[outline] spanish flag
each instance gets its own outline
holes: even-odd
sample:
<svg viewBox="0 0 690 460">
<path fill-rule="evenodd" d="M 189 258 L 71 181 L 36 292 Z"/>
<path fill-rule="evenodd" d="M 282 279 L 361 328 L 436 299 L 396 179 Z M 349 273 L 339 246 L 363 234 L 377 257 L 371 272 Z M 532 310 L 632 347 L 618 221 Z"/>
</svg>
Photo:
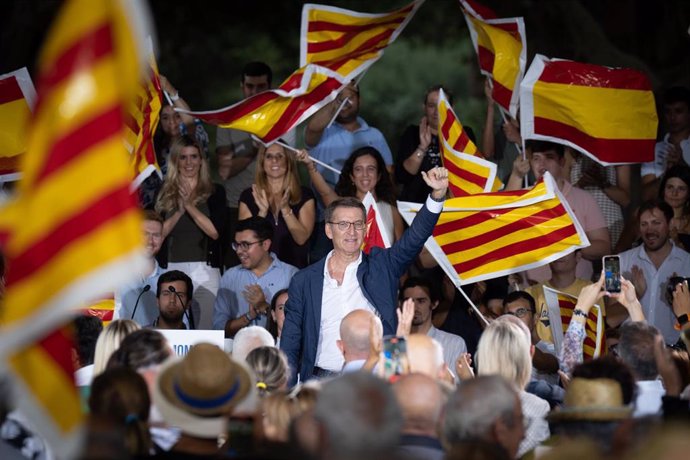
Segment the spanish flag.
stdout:
<svg viewBox="0 0 690 460">
<path fill-rule="evenodd" d="M 300 67 L 315 64 L 325 67 L 339 74 L 348 81 L 353 79 L 381 57 L 384 49 L 396 39 L 425 0 L 416 0 L 402 8 L 385 14 L 369 14 L 323 5 L 307 4 L 303 7 L 302 14 L 300 53 Z"/>
<path fill-rule="evenodd" d="M 515 18 L 491 19 L 482 20 L 463 10 L 474 48 L 477 54 L 481 73 L 490 78 L 493 84 L 492 97 L 497 104 L 514 118 L 517 116 L 520 83 L 526 67 L 526 40 L 524 20 L 520 17 Z"/>
<path fill-rule="evenodd" d="M 316 65 L 309 65 L 297 70 L 283 82 L 279 88 L 262 92 L 228 107 L 219 110 L 198 112 L 180 110 L 213 125 L 240 130 L 253 134 L 265 144 L 274 142 L 297 125 L 308 118 L 322 107 L 336 98 L 338 93 L 347 83 L 337 73 Z"/>
<path fill-rule="evenodd" d="M 132 188 L 137 188 L 151 174 L 155 172 L 161 175 L 160 168 L 158 164 L 153 143 L 153 136 L 158 125 L 160 112 L 162 107 L 162 93 L 157 65 L 153 49 L 152 39 L 148 38 L 148 68 L 141 80 L 136 97 L 128 109 L 128 115 L 125 121 L 126 128 L 125 133 L 125 145 L 130 154 L 133 180 Z"/>
<path fill-rule="evenodd" d="M 584 231 L 560 193 L 552 176 L 548 173 L 532 188 L 518 191 L 496 192 L 465 196 L 446 200 L 443 210 L 431 238 L 426 242 L 426 247 L 448 276 L 458 284 L 466 284 L 522 271 L 546 264 L 580 248 L 590 245 Z M 410 224 L 420 204 L 399 203 L 399 209 L 406 221 Z"/>
<path fill-rule="evenodd" d="M 550 323 L 552 326 L 552 334 L 556 350 L 561 350 L 564 335 L 569 327 L 573 312 L 577 303 L 577 297 L 543 286 L 544 296 L 548 309 Z M 588 360 L 596 358 L 605 352 L 604 317 L 603 312 L 600 306 L 595 304 L 589 312 L 585 325 L 585 337 L 583 345 L 583 359 Z"/>
<path fill-rule="evenodd" d="M 371 192 L 367 192 L 362 202 L 366 210 L 366 230 L 362 246 L 362 250 L 368 255 L 373 247 L 386 248 L 391 246 L 391 242 L 389 238 L 389 234 L 378 208 L 377 204 Z"/>
<path fill-rule="evenodd" d="M 645 74 L 633 69 L 613 68 L 558 59 L 549 59 L 541 55 L 536 55 L 521 85 L 521 132 L 523 139 L 543 139 L 568 145 L 582 152 L 603 165 L 646 162 L 653 160 L 658 121 L 651 83 Z"/>
<path fill-rule="evenodd" d="M 4 181 L 19 179 L 19 161 L 22 155 L 26 150 L 26 142 L 27 124 L 36 99 L 36 95 L 32 80 L 25 66 L 24 68 L 0 76 L 0 125 L 2 129 L 0 133 L 0 178 Z"/>
<path fill-rule="evenodd" d="M 132 179 L 127 150 L 123 144 L 126 110 L 134 97 L 139 83 L 142 54 L 139 44 L 146 31 L 138 28 L 146 16 L 139 2 L 131 0 L 69 0 L 64 5 L 47 37 L 39 59 L 38 100 L 30 122 L 27 149 L 21 164 L 22 178 L 18 184 L 15 200 L 0 211 L 0 228 L 8 269 L 6 277 L 7 288 L 0 313 L 0 353 L 16 383 L 19 408 L 31 417 L 31 423 L 47 440 L 60 458 L 75 458 L 78 452 L 81 413 L 70 367 L 69 339 L 61 329 L 82 303 L 133 279 L 145 271 L 141 237 L 141 215 L 130 189 Z"/>
<path fill-rule="evenodd" d="M 455 197 L 499 190 L 503 184 L 496 177 L 497 168 L 495 163 L 485 160 L 469 137 L 452 109 L 444 92 L 440 89 L 438 103 L 439 124 L 438 129 L 443 165 L 449 170 L 449 186 L 451 193 Z"/>
</svg>

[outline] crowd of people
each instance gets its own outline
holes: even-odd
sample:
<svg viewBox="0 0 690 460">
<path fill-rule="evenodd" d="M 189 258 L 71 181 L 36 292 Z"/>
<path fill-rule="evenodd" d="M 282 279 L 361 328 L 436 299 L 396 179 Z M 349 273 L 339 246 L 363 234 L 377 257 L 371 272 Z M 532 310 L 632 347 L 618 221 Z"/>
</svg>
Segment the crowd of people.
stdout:
<svg viewBox="0 0 690 460">
<path fill-rule="evenodd" d="M 604 167 L 565 145 L 527 140 L 523 157 L 517 119 L 497 124 L 490 90 L 486 90 L 487 116 L 479 148 L 487 159 L 495 161 L 506 190 L 518 190 L 550 173 L 591 244 L 538 268 L 458 288 L 424 249 L 448 196 L 448 177 L 439 148 L 437 101 L 443 86 L 432 86 L 423 96 L 421 121 L 404 129 L 395 157 L 382 133 L 361 118 L 361 89 L 353 82 L 305 123 L 303 148 L 298 147 L 294 130 L 267 147 L 238 131 L 217 127 L 214 156 L 203 123 L 173 110 L 189 106 L 165 76 L 160 81 L 172 104 L 163 107 L 155 147 L 164 178 L 153 175 L 140 188 L 148 272 L 115 293 L 115 319 L 104 328 L 96 317 L 76 318 L 75 377 L 89 416 L 83 458 L 142 458 L 487 459 L 554 458 L 580 453 L 598 458 L 667 458 L 689 446 L 690 347 L 690 191 L 690 89 L 677 87 L 666 91 L 662 100 L 664 137 L 656 146 L 654 162 L 642 165 L 639 179 L 630 165 Z M 2 405 L 2 444 L 29 458 L 50 458 L 50 452 L 7 398 Z M 200 343 L 178 358 L 161 332 L 165 329 L 222 329 L 230 348 Z M 362 251 L 368 216 L 362 200 L 369 192 L 376 201 L 391 247 Z M 265 63 L 253 62 L 244 67 L 240 83 L 245 98 L 272 87 L 272 72 Z M 552 321 L 544 287 L 578 297 L 566 328 Z M 588 316 L 595 303 L 605 318 L 600 356 L 585 360 Z M 619 255 L 621 292 L 607 292 L 601 261 L 605 255 Z M 419 212 L 408 227 L 395 206 L 397 199 L 419 203 Z M 633 184 L 642 185 L 638 199 Z"/>
</svg>

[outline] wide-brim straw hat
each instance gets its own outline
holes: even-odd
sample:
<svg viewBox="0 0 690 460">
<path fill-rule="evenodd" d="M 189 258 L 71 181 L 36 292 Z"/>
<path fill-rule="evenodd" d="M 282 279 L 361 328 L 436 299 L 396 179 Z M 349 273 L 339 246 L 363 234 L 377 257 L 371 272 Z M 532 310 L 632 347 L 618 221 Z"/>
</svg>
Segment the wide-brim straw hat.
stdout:
<svg viewBox="0 0 690 460">
<path fill-rule="evenodd" d="M 198 437 L 211 438 L 224 432 L 228 418 L 235 408 L 248 398 L 254 387 L 253 379 L 249 370 L 242 364 L 231 359 L 225 352 L 215 345 L 203 342 L 192 347 L 186 356 L 181 359 L 175 357 L 164 363 L 158 375 L 154 391 L 154 401 L 168 425 L 178 427 L 184 432 Z"/>
<path fill-rule="evenodd" d="M 632 408 L 624 405 L 620 384 L 614 380 L 605 378 L 596 379 L 574 378 L 567 387 L 563 406 L 551 412 L 547 417 L 549 421 L 614 421 L 628 419 L 632 413 Z"/>
</svg>

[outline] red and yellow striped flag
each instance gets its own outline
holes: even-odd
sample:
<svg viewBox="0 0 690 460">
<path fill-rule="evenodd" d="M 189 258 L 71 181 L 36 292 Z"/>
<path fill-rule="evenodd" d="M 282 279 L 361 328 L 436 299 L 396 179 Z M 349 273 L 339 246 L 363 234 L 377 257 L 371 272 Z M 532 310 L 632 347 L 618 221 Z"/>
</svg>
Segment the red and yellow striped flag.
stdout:
<svg viewBox="0 0 690 460">
<path fill-rule="evenodd" d="M 82 310 L 85 315 L 94 316 L 100 319 L 104 327 L 108 325 L 113 319 L 115 307 L 115 293 L 110 292 L 88 302 Z"/>
<path fill-rule="evenodd" d="M 19 402 L 20 408 L 35 417 L 31 422 L 61 458 L 75 458 L 80 428 L 79 406 L 71 372 L 67 367 L 70 357 L 64 336 L 54 331 L 72 318 L 75 309 L 85 301 L 139 276 L 145 269 L 141 237 L 141 216 L 134 196 L 130 194 L 131 174 L 127 152 L 123 144 L 125 112 L 139 84 L 141 51 L 139 38 L 146 35 L 138 27 L 147 16 L 138 2 L 130 0 L 69 0 L 64 5 L 47 37 L 39 60 L 38 99 L 29 128 L 27 151 L 21 163 L 22 178 L 17 187 L 16 199 L 0 211 L 0 225 L 7 262 L 7 288 L 0 313 L 0 355 L 9 361 L 9 367 L 24 396 Z"/>
<path fill-rule="evenodd" d="M 470 139 L 454 112 L 443 90 L 439 90 L 438 106 L 439 122 L 438 130 L 443 164 L 449 171 L 449 187 L 452 195 L 456 197 L 499 190 L 503 185 L 501 181 L 496 178 L 497 167 L 495 163 L 483 159 L 475 144 Z"/>
<path fill-rule="evenodd" d="M 468 12 L 473 16 L 477 18 L 482 20 L 491 19 L 497 19 L 497 15 L 494 11 L 482 4 L 474 0 L 459 0 L 462 8 Z"/>
<path fill-rule="evenodd" d="M 331 101 L 335 99 L 338 93 L 347 83 L 337 74 L 327 69 L 314 65 L 310 65 L 299 69 L 284 81 L 279 88 L 262 92 L 233 105 L 216 111 L 194 112 L 185 112 L 208 123 L 226 128 L 236 129 L 254 134 L 266 144 L 272 143 Z"/>
<path fill-rule="evenodd" d="M 402 8 L 385 14 L 369 14 L 323 5 L 307 4 L 303 7 L 302 16 L 300 54 L 300 67 L 313 64 L 325 67 L 339 74 L 348 81 L 356 77 L 382 56 L 383 50 L 395 40 L 405 27 L 424 0 L 416 0 Z"/>
<path fill-rule="evenodd" d="M 16 71 L 0 76 L 0 125 L 2 129 L 0 133 L 0 177 L 3 181 L 14 180 L 18 179 L 20 157 L 26 150 L 26 126 L 36 99 L 35 90 L 27 69 L 25 67 Z"/>
<path fill-rule="evenodd" d="M 514 118 L 517 116 L 520 83 L 526 67 L 526 39 L 524 21 L 522 17 L 498 19 L 489 19 L 483 20 L 474 16 L 463 9 L 464 14 L 474 48 L 477 54 L 481 73 L 488 77 L 492 80 L 492 97 L 497 104 Z"/>
<path fill-rule="evenodd" d="M 432 236 L 426 243 L 426 247 L 448 276 L 460 284 L 466 284 L 510 274 L 547 264 L 577 249 L 588 246 L 589 242 L 584 231 L 561 195 L 553 178 L 548 174 L 531 189 L 505 192 L 497 192 L 466 196 L 447 200 Z M 401 203 L 398 208 L 406 221 L 411 223 L 419 204 Z"/>
<path fill-rule="evenodd" d="M 541 55 L 536 55 L 521 85 L 521 132 L 524 139 L 542 139 L 569 145 L 605 165 L 653 161 L 658 121 L 651 83 L 644 73 L 632 69 L 612 68 L 558 59 L 549 59 Z"/>
<path fill-rule="evenodd" d="M 556 350 L 560 350 L 563 342 L 563 337 L 569 327 L 573 312 L 577 303 L 577 297 L 544 286 L 544 295 L 548 310 L 554 344 L 556 346 Z M 595 358 L 599 356 L 605 352 L 604 317 L 602 310 L 599 305 L 594 305 L 589 311 L 585 325 L 585 336 L 583 346 L 583 358 L 587 360 Z"/>
<path fill-rule="evenodd" d="M 138 94 L 128 110 L 128 115 L 126 119 L 125 144 L 131 156 L 131 165 L 133 169 L 133 188 L 137 188 L 152 173 L 157 171 L 160 176 L 160 168 L 158 164 L 153 143 L 153 136 L 159 121 L 159 116 L 162 106 L 162 92 L 159 78 L 159 74 L 151 40 L 149 39 L 149 68 L 140 84 Z"/>
</svg>

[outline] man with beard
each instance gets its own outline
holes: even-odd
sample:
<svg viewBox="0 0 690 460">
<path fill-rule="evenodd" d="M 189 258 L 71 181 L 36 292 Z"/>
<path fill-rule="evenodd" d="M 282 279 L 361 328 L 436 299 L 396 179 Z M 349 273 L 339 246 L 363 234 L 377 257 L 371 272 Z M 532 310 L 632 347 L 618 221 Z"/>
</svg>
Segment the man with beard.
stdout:
<svg viewBox="0 0 690 460">
<path fill-rule="evenodd" d="M 287 288 L 291 278 L 297 272 L 297 268 L 281 261 L 270 250 L 273 234 L 273 225 L 263 217 L 254 216 L 237 222 L 232 246 L 241 262 L 227 271 L 222 276 L 214 307 L 213 328 L 224 330 L 226 338 L 233 338 L 240 329 L 252 325 L 267 327 L 267 316 L 270 306 L 268 302 L 278 290 Z"/>
<path fill-rule="evenodd" d="M 670 277 L 677 276 L 690 277 L 690 254 L 675 246 L 669 235 L 669 224 L 673 214 L 672 208 L 662 200 L 653 200 L 644 203 L 639 209 L 639 223 L 643 244 L 620 254 L 621 275 L 633 283 L 647 322 L 659 329 L 667 343 L 676 343 L 680 333 L 675 329 L 676 318 L 666 298 L 666 288 Z M 609 309 L 609 324 L 614 317 L 625 318 L 620 309 L 624 308 L 619 304 L 614 304 Z"/>
<path fill-rule="evenodd" d="M 158 278 L 156 295 L 158 304 L 159 316 L 149 327 L 160 329 L 188 329 L 183 320 L 187 308 L 191 305 L 191 300 L 193 296 L 193 284 L 191 278 L 184 273 L 178 270 L 173 270 L 163 274 Z"/>
<path fill-rule="evenodd" d="M 425 334 L 439 342 L 443 348 L 444 361 L 450 369 L 455 369 L 456 362 L 461 355 L 467 352 L 466 344 L 463 338 L 457 335 L 442 331 L 434 327 L 432 323 L 432 313 L 439 303 L 439 293 L 437 288 L 427 279 L 419 277 L 410 277 L 404 283 L 400 291 L 399 298 L 401 305 L 404 300 L 411 298 L 414 303 L 414 316 L 412 322 L 411 333 L 416 334 Z"/>
</svg>

